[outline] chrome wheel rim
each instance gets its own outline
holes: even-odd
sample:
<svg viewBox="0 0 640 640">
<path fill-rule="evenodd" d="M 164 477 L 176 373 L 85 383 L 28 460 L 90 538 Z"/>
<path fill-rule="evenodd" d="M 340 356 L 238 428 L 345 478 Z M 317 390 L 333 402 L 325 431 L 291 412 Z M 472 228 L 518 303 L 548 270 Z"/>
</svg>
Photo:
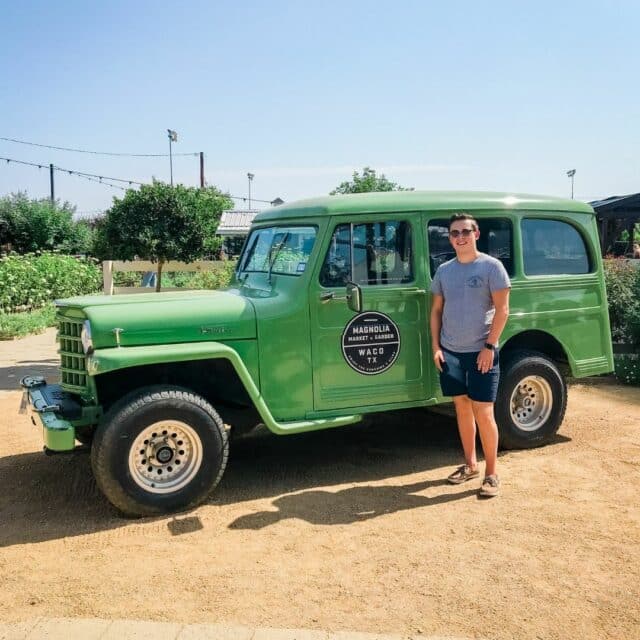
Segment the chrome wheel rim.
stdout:
<svg viewBox="0 0 640 640">
<path fill-rule="evenodd" d="M 550 416 L 553 405 L 553 397 L 551 387 L 547 380 L 540 376 L 528 376 L 520 381 L 511 394 L 510 404 L 512 420 L 518 428 L 530 432 L 535 431 L 544 425 Z"/>
<path fill-rule="evenodd" d="M 190 483 L 201 467 L 203 456 L 203 449 L 201 439 L 193 428 L 184 422 L 173 420 L 155 422 L 141 431 L 130 449 L 128 463 L 129 472 L 135 483 L 149 493 L 163 494 L 178 491 Z"/>
</svg>

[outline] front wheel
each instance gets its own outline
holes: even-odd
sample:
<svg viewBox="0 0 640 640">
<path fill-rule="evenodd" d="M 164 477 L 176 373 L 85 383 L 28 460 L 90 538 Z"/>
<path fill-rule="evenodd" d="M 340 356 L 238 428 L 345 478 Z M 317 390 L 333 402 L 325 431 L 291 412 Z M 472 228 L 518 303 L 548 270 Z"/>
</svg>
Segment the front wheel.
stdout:
<svg viewBox="0 0 640 640">
<path fill-rule="evenodd" d="M 541 353 L 522 351 L 506 354 L 506 364 L 501 364 L 502 371 L 495 408 L 495 415 L 499 430 L 500 446 L 505 449 L 522 449 L 540 446 L 548 443 L 557 432 L 564 417 L 567 401 L 567 389 L 565 381 L 554 362 Z"/>
<path fill-rule="evenodd" d="M 228 456 L 228 442 L 224 424 L 215 410 L 205 399 L 186 390 L 174 387 L 149 387 L 130 394 L 117 403 L 107 414 L 96 432 L 92 448 L 92 465 L 97 484 L 111 503 L 124 514 L 130 516 L 146 516 L 174 512 L 195 506 L 203 501 L 218 483 L 224 471 Z"/>
</svg>

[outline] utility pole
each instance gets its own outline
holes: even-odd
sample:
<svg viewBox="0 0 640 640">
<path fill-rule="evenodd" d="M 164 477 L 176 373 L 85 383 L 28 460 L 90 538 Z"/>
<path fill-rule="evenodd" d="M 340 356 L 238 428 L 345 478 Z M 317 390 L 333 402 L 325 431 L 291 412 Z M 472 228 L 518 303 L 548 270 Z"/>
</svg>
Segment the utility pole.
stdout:
<svg viewBox="0 0 640 640">
<path fill-rule="evenodd" d="M 169 141 L 169 148 L 170 154 L 169 152 L 170 162 L 170 183 L 173 187 L 173 182 L 172 159 L 172 142 L 177 142 L 177 133 L 175 130 L 167 129 Z"/>
<path fill-rule="evenodd" d="M 205 187 L 204 168 L 204 154 L 203 152 L 199 152 L 200 164 L 200 187 L 203 188 Z"/>
<path fill-rule="evenodd" d="M 251 184 L 254 177 L 255 177 L 253 173 L 247 173 L 248 181 L 248 206 L 249 212 L 251 209 Z"/>
<path fill-rule="evenodd" d="M 50 172 L 50 198 L 52 205 L 55 201 L 54 178 L 54 166 L 51 162 L 49 166 Z"/>
<path fill-rule="evenodd" d="M 575 169 L 572 169 L 568 171 L 567 170 L 566 174 L 571 180 L 571 199 L 574 199 L 574 178 L 576 171 Z"/>
</svg>

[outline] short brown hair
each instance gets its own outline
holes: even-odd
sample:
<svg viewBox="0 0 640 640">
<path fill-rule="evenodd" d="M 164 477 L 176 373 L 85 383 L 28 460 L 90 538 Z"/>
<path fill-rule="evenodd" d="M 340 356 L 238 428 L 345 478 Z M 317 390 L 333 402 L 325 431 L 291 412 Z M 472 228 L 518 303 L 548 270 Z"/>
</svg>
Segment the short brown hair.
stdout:
<svg viewBox="0 0 640 640">
<path fill-rule="evenodd" d="M 478 231 L 478 223 L 476 219 L 470 214 L 462 212 L 456 213 L 451 216 L 449 220 L 449 229 L 453 223 L 462 220 L 470 220 L 472 223 L 472 227 L 474 231 Z"/>
</svg>

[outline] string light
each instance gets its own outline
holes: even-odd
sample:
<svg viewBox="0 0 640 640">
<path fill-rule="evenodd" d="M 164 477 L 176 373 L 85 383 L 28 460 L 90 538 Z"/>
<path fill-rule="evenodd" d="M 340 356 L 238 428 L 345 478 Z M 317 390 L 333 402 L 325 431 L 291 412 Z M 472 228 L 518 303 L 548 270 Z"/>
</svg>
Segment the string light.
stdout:
<svg viewBox="0 0 640 640">
<path fill-rule="evenodd" d="M 142 186 L 146 184 L 132 180 L 98 175 L 80 171 L 63 168 L 53 165 L 53 169 L 59 171 L 66 172 L 70 175 L 74 175 L 88 180 L 100 184 L 124 191 L 128 190 L 120 185 L 111 184 L 117 182 L 125 183 L 131 186 Z M 13 159 L 12 158 L 0 157 L 0 160 L 4 160 L 7 164 L 12 162 L 18 164 L 36 167 L 40 169 L 49 168 L 49 164 L 35 163 Z M 232 199 L 247 202 L 248 197 L 236 196 L 225 194 Z M 264 200 L 251 197 L 252 201 L 262 203 L 271 204 L 272 200 Z"/>
<path fill-rule="evenodd" d="M 0 137 L 0 140 L 31 146 L 71 152 L 108 156 L 129 157 L 168 157 L 169 154 L 145 154 L 125 153 L 105 152 L 63 147 L 43 144 L 26 141 L 5 137 Z M 199 152 L 186 152 L 184 153 L 174 153 L 173 156 L 198 156 Z"/>
<path fill-rule="evenodd" d="M 119 182 L 126 183 L 130 185 L 136 185 L 140 186 L 144 184 L 133 180 L 105 176 L 101 176 L 97 174 L 93 174 L 76 170 L 71 170 L 53 165 L 52 164 L 54 170 L 66 172 L 70 175 L 75 175 L 86 178 L 98 178 L 100 182 L 107 180 L 115 182 Z M 47 165 L 41 163 L 39 164 L 2 157 L 0 157 L 0 160 L 4 160 L 8 163 L 13 162 L 19 164 L 37 167 L 40 169 L 47 168 Z M 105 181 L 104 184 L 108 184 Z"/>
</svg>

